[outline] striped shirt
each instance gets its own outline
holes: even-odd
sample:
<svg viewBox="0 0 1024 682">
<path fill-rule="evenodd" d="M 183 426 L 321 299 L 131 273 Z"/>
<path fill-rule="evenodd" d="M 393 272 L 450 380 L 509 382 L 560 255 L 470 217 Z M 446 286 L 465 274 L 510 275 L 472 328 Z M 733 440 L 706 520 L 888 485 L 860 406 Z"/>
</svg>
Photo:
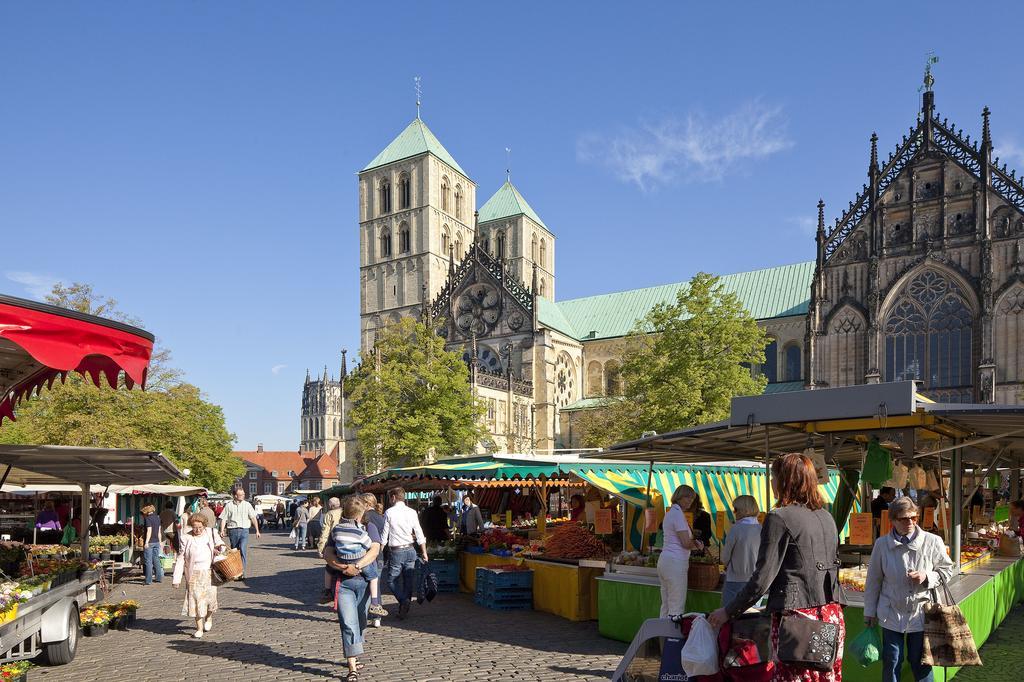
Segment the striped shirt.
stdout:
<svg viewBox="0 0 1024 682">
<path fill-rule="evenodd" d="M 350 562 L 357 560 L 365 555 L 371 546 L 371 539 L 362 526 L 353 521 L 343 520 L 332 528 L 332 539 L 337 557 L 339 561 Z"/>
</svg>

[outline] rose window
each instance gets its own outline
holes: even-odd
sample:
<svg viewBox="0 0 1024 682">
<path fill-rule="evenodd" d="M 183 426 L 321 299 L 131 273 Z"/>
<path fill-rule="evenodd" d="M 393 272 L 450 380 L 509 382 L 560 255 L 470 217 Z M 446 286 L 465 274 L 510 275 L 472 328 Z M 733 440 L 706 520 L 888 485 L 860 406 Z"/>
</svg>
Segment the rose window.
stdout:
<svg viewBox="0 0 1024 682">
<path fill-rule="evenodd" d="M 555 378 L 556 405 L 560 408 L 564 407 L 571 403 L 575 398 L 576 393 L 575 386 L 575 372 L 572 360 L 567 353 L 560 354 L 556 365 Z"/>
<path fill-rule="evenodd" d="M 455 312 L 456 326 L 467 336 L 473 335 L 482 336 L 491 330 L 497 322 L 500 316 L 500 298 L 496 288 L 488 284 L 475 284 L 468 288 L 457 300 L 455 304 Z"/>
</svg>

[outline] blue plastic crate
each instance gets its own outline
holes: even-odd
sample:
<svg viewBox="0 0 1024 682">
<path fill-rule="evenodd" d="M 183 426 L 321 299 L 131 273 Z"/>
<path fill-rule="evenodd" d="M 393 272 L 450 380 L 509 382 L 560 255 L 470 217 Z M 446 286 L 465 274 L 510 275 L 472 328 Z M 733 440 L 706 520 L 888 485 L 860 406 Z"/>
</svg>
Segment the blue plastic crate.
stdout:
<svg viewBox="0 0 1024 682">
<path fill-rule="evenodd" d="M 513 603 L 502 604 L 488 603 L 480 604 L 485 607 L 492 610 L 505 611 L 532 610 L 532 600 L 531 602 Z"/>
<path fill-rule="evenodd" d="M 497 587 L 532 587 L 533 579 L 533 570 L 515 571 L 498 571 L 480 566 L 476 571 L 476 576 L 478 583 L 482 582 L 488 585 L 493 585 Z"/>
</svg>

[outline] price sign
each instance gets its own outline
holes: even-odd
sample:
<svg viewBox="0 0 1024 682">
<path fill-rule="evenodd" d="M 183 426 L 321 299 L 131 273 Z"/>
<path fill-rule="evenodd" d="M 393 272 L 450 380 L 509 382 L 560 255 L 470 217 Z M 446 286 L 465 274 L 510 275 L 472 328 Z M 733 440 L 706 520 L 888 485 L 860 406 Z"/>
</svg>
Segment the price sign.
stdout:
<svg viewBox="0 0 1024 682">
<path fill-rule="evenodd" d="M 931 530 L 935 524 L 935 507 L 928 507 L 924 509 L 924 516 L 922 526 L 924 528 L 927 530 Z"/>
<path fill-rule="evenodd" d="M 725 511 L 718 511 L 716 514 L 716 537 L 720 539 L 724 539 L 726 532 L 727 516 Z"/>
<path fill-rule="evenodd" d="M 587 524 L 595 524 L 595 516 L 597 511 L 600 507 L 600 502 L 598 501 L 593 500 L 585 502 L 585 512 Z"/>
<path fill-rule="evenodd" d="M 511 528 L 513 524 L 512 521 L 512 511 L 508 509 L 505 513 L 505 527 Z"/>
<path fill-rule="evenodd" d="M 645 523 L 644 528 L 645 532 L 654 532 L 658 530 L 658 513 L 656 509 L 652 508 L 645 508 L 644 513 L 644 521 Z"/>
<path fill-rule="evenodd" d="M 599 535 L 610 534 L 613 532 L 612 521 L 612 509 L 598 509 L 595 514 L 595 532 Z"/>
<path fill-rule="evenodd" d="M 850 515 L 850 532 L 851 544 L 858 545 L 872 545 L 874 540 L 873 533 L 873 519 L 871 513 L 858 513 Z"/>
</svg>

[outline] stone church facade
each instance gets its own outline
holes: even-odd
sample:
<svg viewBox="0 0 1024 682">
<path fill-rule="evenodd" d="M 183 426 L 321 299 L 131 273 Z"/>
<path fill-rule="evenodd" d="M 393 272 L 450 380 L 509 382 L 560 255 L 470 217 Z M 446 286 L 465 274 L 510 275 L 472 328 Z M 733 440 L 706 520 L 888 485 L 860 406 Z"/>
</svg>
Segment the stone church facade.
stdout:
<svg viewBox="0 0 1024 682">
<path fill-rule="evenodd" d="M 933 92 L 924 92 L 919 120 L 884 163 L 878 160 L 877 137 L 872 135 L 866 184 L 834 224 L 825 226 L 825 206 L 819 202 L 815 260 L 721 277 L 724 288 L 735 293 L 770 336 L 764 365 L 751 370 L 767 375 L 769 392 L 910 379 L 920 380 L 923 392 L 941 402 L 1017 402 L 1024 380 L 1024 354 L 1018 342 L 1024 329 L 1024 261 L 1018 240 L 1024 237 L 1024 184 L 993 157 L 987 108 L 982 115 L 982 137 L 975 142 L 935 113 Z M 451 350 L 461 351 L 469 366 L 474 393 L 486 403 L 490 437 L 480 447 L 496 451 L 548 450 L 574 446 L 572 416 L 623 390 L 618 371 L 624 340 L 636 320 L 660 302 L 671 302 L 685 282 L 566 300 L 556 300 L 555 235 L 509 179 L 476 211 L 476 184 L 418 117 L 359 173 L 361 352 L 370 352 L 378 329 L 405 316 L 429 316 Z M 343 380 L 332 382 L 325 378 L 307 382 L 303 394 L 303 449 L 328 449 L 338 438 L 345 447 Z"/>
</svg>

